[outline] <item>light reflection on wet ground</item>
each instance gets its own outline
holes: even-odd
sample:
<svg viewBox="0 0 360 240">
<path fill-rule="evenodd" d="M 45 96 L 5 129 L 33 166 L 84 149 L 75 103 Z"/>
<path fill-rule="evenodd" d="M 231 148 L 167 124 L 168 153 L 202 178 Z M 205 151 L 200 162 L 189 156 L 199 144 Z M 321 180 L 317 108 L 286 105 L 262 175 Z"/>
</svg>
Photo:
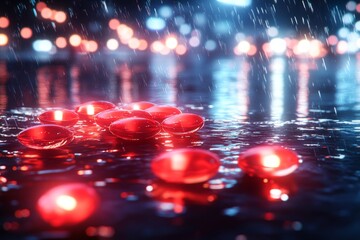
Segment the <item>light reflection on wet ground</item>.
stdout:
<svg viewBox="0 0 360 240">
<path fill-rule="evenodd" d="M 359 152 L 359 85 L 358 60 L 354 58 L 327 59 L 315 61 L 274 58 L 267 61 L 256 59 L 224 59 L 179 61 L 175 58 L 154 56 L 141 63 L 101 62 L 84 61 L 73 65 L 55 64 L 37 66 L 32 63 L 21 65 L 0 63 L 1 74 L 0 107 L 2 111 L 0 141 L 0 180 L 1 234 L 9 238 L 29 239 L 73 238 L 78 239 L 85 237 L 124 239 L 154 238 L 227 239 L 264 239 L 270 237 L 279 237 L 285 239 L 320 237 L 342 237 L 353 239 L 360 235 L 358 224 L 360 177 Z M 194 135 L 182 137 L 172 137 L 166 134 L 161 134 L 153 140 L 136 143 L 121 141 L 93 124 L 81 123 L 74 126 L 75 138 L 73 143 L 58 150 L 44 151 L 26 149 L 16 141 L 16 136 L 22 129 L 39 123 L 36 116 L 46 108 L 59 107 L 73 108 L 78 103 L 95 99 L 107 100 L 118 103 L 146 100 L 161 104 L 173 104 L 185 111 L 200 114 L 206 119 L 204 128 Z M 94 188 L 101 198 L 99 207 L 89 219 L 80 224 L 55 230 L 39 219 L 35 206 L 36 199 L 48 188 L 68 182 L 83 182 Z M 198 147 L 212 151 L 220 156 L 222 164 L 218 174 L 206 183 L 193 186 L 182 186 L 166 184 L 155 179 L 150 169 L 150 161 L 158 153 L 179 147 Z M 246 176 L 237 168 L 237 156 L 250 147 L 266 143 L 283 145 L 294 150 L 301 156 L 302 163 L 294 175 L 278 180 L 263 181 Z"/>
</svg>

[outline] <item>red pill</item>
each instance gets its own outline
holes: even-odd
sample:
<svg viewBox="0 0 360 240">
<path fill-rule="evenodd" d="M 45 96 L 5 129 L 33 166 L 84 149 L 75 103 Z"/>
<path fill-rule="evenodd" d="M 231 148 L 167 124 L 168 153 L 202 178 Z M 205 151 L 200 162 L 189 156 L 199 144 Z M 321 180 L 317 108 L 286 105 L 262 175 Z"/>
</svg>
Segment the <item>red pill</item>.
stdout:
<svg viewBox="0 0 360 240">
<path fill-rule="evenodd" d="M 109 125 L 109 129 L 111 133 L 120 138 L 127 140 L 142 140 L 150 138 L 154 136 L 161 131 L 161 124 L 156 121 L 151 119 L 135 117 L 130 118 L 126 118 L 118 120 Z"/>
<path fill-rule="evenodd" d="M 174 135 L 184 135 L 196 132 L 197 131 L 203 127 L 204 123 L 204 121 L 202 117 L 198 115 L 190 113 L 182 113 L 166 118 L 162 123 L 162 129 L 167 132 Z"/>
<path fill-rule="evenodd" d="M 73 111 L 65 109 L 59 109 L 55 110 L 52 110 L 46 111 L 42 113 L 38 116 L 39 121 L 44 124 L 54 124 L 64 126 L 71 126 L 75 125 L 78 121 L 79 117 L 77 113 Z"/>
<path fill-rule="evenodd" d="M 105 110 L 112 109 L 116 107 L 113 103 L 105 101 L 91 101 L 84 103 L 75 107 L 75 112 L 78 113 L 81 117 L 86 118 L 91 118 L 97 114 Z"/>
<path fill-rule="evenodd" d="M 124 106 L 125 109 L 134 110 L 144 110 L 149 108 L 153 106 L 155 106 L 155 104 L 150 102 L 144 101 L 140 101 L 138 102 L 130 103 Z"/>
<path fill-rule="evenodd" d="M 160 155 L 153 160 L 151 164 L 151 168 L 154 174 L 161 179 L 167 182 L 176 183 L 183 183 L 187 184 L 198 183 L 203 182 L 208 180 L 216 174 L 217 174 L 220 165 L 220 161 L 217 155 L 205 150 L 185 148 L 186 149 L 179 149 L 164 153 Z"/>
<path fill-rule="evenodd" d="M 46 192 L 38 199 L 37 204 L 37 209 L 39 213 L 43 220 L 47 222 L 54 227 L 58 227 L 68 225 L 74 225 L 79 223 L 87 219 L 95 210 L 97 206 L 98 202 L 98 196 L 94 189 L 84 184 L 80 183 L 70 183 L 55 187 L 51 189 Z"/>
<path fill-rule="evenodd" d="M 115 121 L 126 118 L 134 117 L 138 117 L 152 119 L 152 116 L 147 112 L 143 110 L 133 110 L 112 109 L 101 112 L 95 116 L 95 121 L 98 125 L 102 127 L 107 128 Z"/>
<path fill-rule="evenodd" d="M 19 133 L 17 137 L 20 143 L 27 147 L 37 149 L 51 149 L 60 147 L 65 145 L 69 143 L 73 140 L 73 132 L 64 127 L 57 125 L 47 124 L 43 124 L 45 125 L 40 125 L 31 127 L 26 129 Z"/>
<path fill-rule="evenodd" d="M 171 116 L 178 114 L 182 113 L 180 112 L 182 111 L 177 108 L 172 106 L 162 105 L 157 105 L 144 110 L 148 112 L 149 112 L 156 121 L 161 122 L 165 119 Z"/>
<path fill-rule="evenodd" d="M 239 156 L 238 162 L 238 166 L 246 173 L 250 175 L 255 175 L 261 178 L 281 177 L 288 175 L 297 169 L 299 165 L 299 160 L 298 156 L 294 151 L 278 146 L 260 146 L 249 149 Z"/>
</svg>

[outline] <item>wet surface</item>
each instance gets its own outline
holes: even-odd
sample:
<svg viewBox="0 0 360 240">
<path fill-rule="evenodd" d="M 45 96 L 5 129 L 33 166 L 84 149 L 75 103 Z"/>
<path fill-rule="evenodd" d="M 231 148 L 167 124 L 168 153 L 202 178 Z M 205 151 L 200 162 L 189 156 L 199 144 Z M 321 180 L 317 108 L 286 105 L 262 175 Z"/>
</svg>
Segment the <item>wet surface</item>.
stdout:
<svg viewBox="0 0 360 240">
<path fill-rule="evenodd" d="M 266 61 L 259 58 L 217 58 L 198 60 L 192 57 L 184 60 L 174 56 L 152 55 L 140 61 L 123 62 L 104 59 L 85 59 L 71 63 L 24 63 L 0 62 L 0 107 L 1 111 L 0 156 L 0 226 L 2 239 L 81 239 L 86 237 L 96 239 L 277 239 L 336 238 L 355 239 L 359 238 L 360 186 L 359 142 L 360 120 L 360 83 L 358 69 L 359 61 L 355 55 L 315 60 L 272 58 Z M 32 150 L 21 145 L 16 138 L 18 133 L 28 127 L 40 124 L 36 117 L 44 110 L 59 107 L 72 109 L 78 104 L 91 100 L 107 100 L 119 105 L 137 101 L 145 101 L 176 106 L 184 112 L 199 114 L 205 118 L 205 126 L 196 133 L 185 136 L 173 136 L 163 133 L 152 139 L 136 142 L 121 140 L 91 122 L 79 121 L 72 129 L 75 133 L 74 142 L 55 150 Z M 157 179 L 151 171 L 150 161 L 164 151 L 183 147 L 195 147 L 211 151 L 220 157 L 221 166 L 217 175 L 205 183 L 188 185 L 167 184 Z M 41 219 L 36 207 L 37 199 L 50 188 L 67 183 L 83 183 L 95 189 L 100 199 L 97 208 L 89 218 L 78 224 L 62 227 L 52 227 Z M 296 151 L 302 159 L 299 168 L 289 176 L 273 180 L 265 180 L 247 176 L 237 166 L 238 155 L 248 149 L 262 144 L 277 144 Z"/>
</svg>

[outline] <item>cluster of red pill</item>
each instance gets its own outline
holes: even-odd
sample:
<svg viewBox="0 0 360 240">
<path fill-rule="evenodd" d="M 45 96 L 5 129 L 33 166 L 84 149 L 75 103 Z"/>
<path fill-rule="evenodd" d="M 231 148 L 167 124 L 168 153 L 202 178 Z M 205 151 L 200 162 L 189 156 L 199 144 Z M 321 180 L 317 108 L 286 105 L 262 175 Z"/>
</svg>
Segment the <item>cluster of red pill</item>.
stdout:
<svg viewBox="0 0 360 240">
<path fill-rule="evenodd" d="M 204 120 L 201 116 L 191 113 L 182 113 L 180 109 L 172 106 L 162 105 L 156 105 L 152 103 L 143 101 L 129 104 L 119 108 L 111 102 L 103 101 L 92 101 L 76 106 L 75 111 L 64 109 L 50 110 L 43 113 L 38 116 L 39 121 L 43 124 L 26 129 L 18 134 L 18 140 L 25 146 L 36 149 L 51 149 L 66 145 L 72 141 L 73 137 L 72 131 L 67 128 L 76 124 L 79 119 L 94 122 L 103 128 L 108 130 L 117 137 L 126 140 L 144 140 L 153 137 L 160 132 L 164 131 L 174 135 L 185 135 L 193 133 L 202 128 L 204 124 Z"/>
<path fill-rule="evenodd" d="M 201 116 L 191 113 L 182 113 L 180 109 L 170 106 L 158 105 L 148 102 L 142 102 L 132 103 L 118 108 L 112 103 L 104 101 L 93 101 L 79 105 L 73 110 L 60 109 L 46 111 L 39 115 L 38 119 L 43 124 L 27 128 L 18 134 L 18 141 L 27 147 L 41 150 L 58 148 L 72 142 L 74 135 L 74 126 L 81 119 L 85 125 L 94 123 L 119 138 L 130 141 L 144 140 L 155 137 L 159 132 L 166 132 L 173 135 L 187 135 L 196 132 L 204 126 L 204 120 Z M 208 181 L 218 173 L 221 164 L 220 157 L 211 151 L 195 148 L 182 148 L 163 153 L 155 157 L 151 162 L 151 170 L 159 179 L 172 185 L 181 184 L 194 184 Z M 42 219 L 55 227 L 77 224 L 88 218 L 95 210 L 98 203 L 98 195 L 94 189 L 82 183 L 70 183 L 52 188 L 43 194 L 37 201 L 37 208 Z M 294 151 L 278 146 L 272 146 L 268 145 L 251 148 L 242 153 L 238 159 L 238 165 L 244 173 L 261 178 L 274 178 L 286 176 L 296 170 L 299 164 L 299 158 Z M 272 188 L 268 191 L 271 199 L 277 199 L 288 196 L 279 188 Z M 173 196 L 177 196 L 179 189 L 169 189 Z M 207 195 L 206 201 L 213 199 L 213 195 Z M 161 190 L 157 189 L 160 193 L 154 192 L 154 196 L 161 195 Z M 196 201 L 203 201 L 201 197 L 196 197 Z M 181 198 L 175 201 L 182 202 Z"/>
<path fill-rule="evenodd" d="M 25 129 L 17 135 L 19 142 L 28 147 L 36 149 L 51 149 L 63 146 L 71 142 L 74 137 L 73 131 L 69 128 L 77 123 L 79 119 L 94 122 L 101 127 L 109 131 L 118 138 L 134 141 L 152 138 L 162 131 L 175 135 L 186 135 L 196 132 L 204 126 L 204 120 L 201 116 L 191 113 L 182 113 L 180 109 L 172 106 L 158 105 L 143 101 L 129 104 L 119 108 L 111 102 L 103 101 L 92 101 L 77 106 L 74 111 L 63 109 L 46 111 L 38 116 L 39 121 L 44 124 Z M 185 148 L 163 153 L 153 159 L 151 169 L 156 176 L 167 182 L 184 184 L 205 182 L 217 174 L 220 166 L 220 160 L 218 156 L 210 151 L 192 148 Z M 238 159 L 238 165 L 245 173 L 262 178 L 270 178 L 286 176 L 296 170 L 299 164 L 299 159 L 296 153 L 291 150 L 278 146 L 258 146 L 245 151 Z"/>
</svg>

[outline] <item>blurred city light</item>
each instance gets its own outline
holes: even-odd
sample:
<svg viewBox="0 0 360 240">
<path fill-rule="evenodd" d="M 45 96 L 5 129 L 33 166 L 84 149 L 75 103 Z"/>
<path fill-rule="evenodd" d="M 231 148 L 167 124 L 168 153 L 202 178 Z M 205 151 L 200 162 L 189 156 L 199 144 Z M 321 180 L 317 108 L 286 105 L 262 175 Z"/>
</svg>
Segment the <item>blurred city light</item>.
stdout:
<svg viewBox="0 0 360 240">
<path fill-rule="evenodd" d="M 6 34 L 0 33 L 0 46 L 4 46 L 8 44 L 8 36 Z"/>
<path fill-rule="evenodd" d="M 147 19 L 146 24 L 147 28 L 150 30 L 156 31 L 164 29 L 166 27 L 166 23 L 164 19 L 156 17 L 151 17 Z"/>
<path fill-rule="evenodd" d="M 38 52 L 49 52 L 51 51 L 53 46 L 50 40 L 44 39 L 38 39 L 40 40 L 35 40 L 33 43 L 33 49 Z"/>
<path fill-rule="evenodd" d="M 218 2 L 231 5 L 243 7 L 247 7 L 251 5 L 252 1 L 253 0 L 217 0 Z"/>
</svg>

